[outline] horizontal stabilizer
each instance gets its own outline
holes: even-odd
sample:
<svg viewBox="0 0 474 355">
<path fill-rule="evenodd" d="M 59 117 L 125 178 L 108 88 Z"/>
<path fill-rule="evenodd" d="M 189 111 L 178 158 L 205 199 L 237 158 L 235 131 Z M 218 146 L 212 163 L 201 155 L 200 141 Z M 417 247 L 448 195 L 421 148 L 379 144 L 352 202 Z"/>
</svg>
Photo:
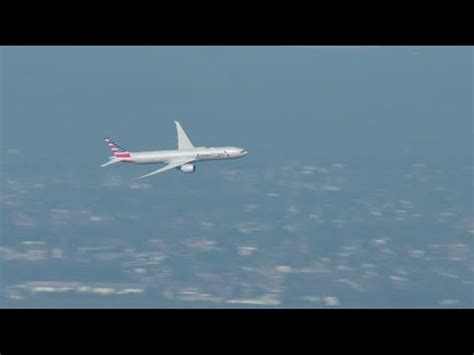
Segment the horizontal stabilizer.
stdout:
<svg viewBox="0 0 474 355">
<path fill-rule="evenodd" d="M 111 160 L 99 166 L 101 167 L 105 167 L 110 165 L 113 164 L 117 163 L 121 161 L 121 159 L 113 158 Z"/>
</svg>

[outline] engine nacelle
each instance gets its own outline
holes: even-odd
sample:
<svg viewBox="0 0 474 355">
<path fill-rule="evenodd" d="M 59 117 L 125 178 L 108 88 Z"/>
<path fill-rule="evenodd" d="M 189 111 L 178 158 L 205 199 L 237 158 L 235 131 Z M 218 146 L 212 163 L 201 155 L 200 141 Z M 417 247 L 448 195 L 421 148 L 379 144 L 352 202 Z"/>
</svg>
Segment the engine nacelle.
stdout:
<svg viewBox="0 0 474 355">
<path fill-rule="evenodd" d="M 183 173 L 194 173 L 196 169 L 194 164 L 185 164 L 181 166 L 180 169 Z"/>
</svg>

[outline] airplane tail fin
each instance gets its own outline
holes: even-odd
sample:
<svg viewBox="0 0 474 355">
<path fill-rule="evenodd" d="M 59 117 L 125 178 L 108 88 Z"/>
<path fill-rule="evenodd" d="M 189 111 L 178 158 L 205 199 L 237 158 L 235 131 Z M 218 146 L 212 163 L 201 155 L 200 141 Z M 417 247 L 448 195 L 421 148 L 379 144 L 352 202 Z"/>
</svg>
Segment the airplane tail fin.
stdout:
<svg viewBox="0 0 474 355">
<path fill-rule="evenodd" d="M 174 121 L 176 125 L 177 131 L 178 144 L 178 148 L 179 150 L 186 149 L 190 149 L 194 148 L 194 147 L 190 140 L 181 126 L 179 122 L 175 121 Z"/>
<path fill-rule="evenodd" d="M 108 137 L 105 137 L 104 139 L 109 148 L 112 152 L 113 153 L 115 158 L 131 158 L 131 155 L 129 151 L 118 144 L 112 140 Z"/>
</svg>

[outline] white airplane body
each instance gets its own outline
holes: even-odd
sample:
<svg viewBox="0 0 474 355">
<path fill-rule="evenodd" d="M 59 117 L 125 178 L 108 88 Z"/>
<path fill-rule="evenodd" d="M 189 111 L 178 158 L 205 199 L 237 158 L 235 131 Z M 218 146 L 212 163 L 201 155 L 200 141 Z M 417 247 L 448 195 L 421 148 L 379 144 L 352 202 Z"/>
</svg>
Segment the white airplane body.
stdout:
<svg viewBox="0 0 474 355">
<path fill-rule="evenodd" d="M 165 166 L 145 175 L 138 177 L 139 179 L 168 171 L 174 169 L 178 169 L 185 173 L 195 173 L 195 162 L 201 161 L 231 159 L 241 158 L 249 153 L 243 148 L 229 146 L 223 147 L 194 147 L 190 140 L 184 131 L 179 122 L 175 121 L 177 130 L 178 144 L 178 150 L 172 150 L 130 152 L 113 141 L 108 137 L 104 138 L 106 143 L 114 154 L 113 156 L 109 157 L 109 162 L 102 164 L 101 167 L 121 162 L 140 164 L 149 164 L 162 163 L 166 164 Z"/>
</svg>

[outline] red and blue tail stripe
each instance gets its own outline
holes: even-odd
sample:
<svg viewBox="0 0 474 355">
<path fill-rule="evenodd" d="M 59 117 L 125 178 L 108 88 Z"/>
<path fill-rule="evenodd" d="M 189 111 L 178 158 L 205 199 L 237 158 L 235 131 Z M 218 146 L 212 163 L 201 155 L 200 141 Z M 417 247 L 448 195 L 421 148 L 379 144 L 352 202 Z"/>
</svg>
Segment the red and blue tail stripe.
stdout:
<svg viewBox="0 0 474 355">
<path fill-rule="evenodd" d="M 132 161 L 130 152 L 112 140 L 108 137 L 105 137 L 105 141 L 109 148 L 114 154 L 115 158 L 121 158 L 121 160 L 123 160 Z"/>
</svg>

